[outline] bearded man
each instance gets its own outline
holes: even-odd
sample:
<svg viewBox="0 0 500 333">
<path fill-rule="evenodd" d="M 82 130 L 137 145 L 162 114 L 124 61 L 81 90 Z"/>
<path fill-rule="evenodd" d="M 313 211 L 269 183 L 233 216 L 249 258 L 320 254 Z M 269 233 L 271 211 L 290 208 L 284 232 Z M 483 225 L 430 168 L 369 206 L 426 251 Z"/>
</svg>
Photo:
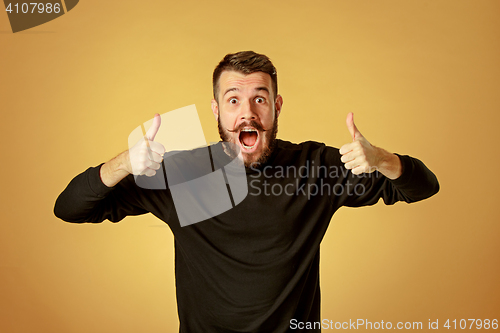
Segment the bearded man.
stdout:
<svg viewBox="0 0 500 333">
<path fill-rule="evenodd" d="M 58 198 L 54 210 L 57 217 L 69 222 L 101 222 L 107 219 L 116 223 L 126 217 L 150 212 L 169 225 L 175 240 L 175 273 L 180 332 L 283 332 L 301 330 L 318 333 L 325 324 L 320 317 L 319 261 L 320 244 L 334 213 L 342 206 L 356 207 L 376 204 L 381 197 L 389 205 L 398 201 L 415 202 L 430 197 L 439 191 L 439 184 L 434 174 L 419 160 L 406 155 L 393 154 L 370 144 L 355 126 L 352 113 L 347 116 L 347 126 L 353 140 L 339 149 L 311 141 L 296 144 L 277 139 L 278 118 L 282 110 L 283 98 L 278 94 L 277 71 L 267 56 L 247 51 L 226 55 L 214 70 L 212 110 L 218 124 L 221 142 L 210 147 L 212 153 L 226 156 L 228 163 L 235 150 L 245 169 L 249 190 L 247 196 L 231 209 L 198 223 L 181 226 L 169 187 L 161 190 L 144 189 L 136 185 L 134 176 L 155 177 L 164 163 L 165 148 L 154 140 L 161 123 L 160 115 L 156 115 L 145 139 L 108 162 L 88 169 L 74 178 Z M 188 168 L 198 155 L 197 149 L 180 155 Z M 226 149 L 232 145 L 238 149 Z"/>
</svg>

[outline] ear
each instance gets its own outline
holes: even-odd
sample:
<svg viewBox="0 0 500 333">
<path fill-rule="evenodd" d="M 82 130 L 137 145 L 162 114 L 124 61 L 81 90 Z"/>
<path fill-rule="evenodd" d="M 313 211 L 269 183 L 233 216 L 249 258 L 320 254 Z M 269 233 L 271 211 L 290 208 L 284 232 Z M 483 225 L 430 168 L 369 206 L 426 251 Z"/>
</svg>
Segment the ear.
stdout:
<svg viewBox="0 0 500 333">
<path fill-rule="evenodd" d="M 218 121 L 219 113 L 217 100 L 213 99 L 211 101 L 211 108 L 213 113 L 216 120 L 217 121 Z"/>
<path fill-rule="evenodd" d="M 275 106 L 276 117 L 278 117 L 280 114 L 282 107 L 283 103 L 283 99 L 281 95 L 278 95 L 276 99 Z"/>
</svg>

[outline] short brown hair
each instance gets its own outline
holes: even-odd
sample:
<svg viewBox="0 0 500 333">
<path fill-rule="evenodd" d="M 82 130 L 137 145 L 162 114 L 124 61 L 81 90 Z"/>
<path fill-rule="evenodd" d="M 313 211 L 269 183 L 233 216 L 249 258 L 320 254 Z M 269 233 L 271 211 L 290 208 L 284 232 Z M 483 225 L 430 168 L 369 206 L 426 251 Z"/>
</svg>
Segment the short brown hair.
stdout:
<svg viewBox="0 0 500 333">
<path fill-rule="evenodd" d="M 227 54 L 214 70 L 213 75 L 213 88 L 214 98 L 218 103 L 219 81 L 222 72 L 226 70 L 231 71 L 231 70 L 242 73 L 247 75 L 256 72 L 263 72 L 271 75 L 273 93 L 275 98 L 277 97 L 277 73 L 276 69 L 269 58 L 262 54 L 258 54 L 252 51 L 243 51 L 231 54 Z"/>
</svg>

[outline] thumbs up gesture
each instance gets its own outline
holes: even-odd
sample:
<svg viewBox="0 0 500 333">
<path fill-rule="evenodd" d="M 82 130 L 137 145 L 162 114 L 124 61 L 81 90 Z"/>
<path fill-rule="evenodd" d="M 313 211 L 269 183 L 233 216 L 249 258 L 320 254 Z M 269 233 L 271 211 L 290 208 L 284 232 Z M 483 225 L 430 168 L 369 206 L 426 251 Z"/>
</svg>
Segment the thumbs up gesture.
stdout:
<svg viewBox="0 0 500 333">
<path fill-rule="evenodd" d="M 361 133 L 354 124 L 353 113 L 348 113 L 346 121 L 347 126 L 352 138 L 352 142 L 344 145 L 340 148 L 341 160 L 345 165 L 346 169 L 350 169 L 353 174 L 358 175 L 364 173 L 370 173 L 376 171 L 383 158 L 383 154 L 380 149 L 370 144 Z"/>
<path fill-rule="evenodd" d="M 149 177 L 154 176 L 161 165 L 165 151 L 165 147 L 161 144 L 154 141 L 156 135 L 161 124 L 161 116 L 157 113 L 154 117 L 152 125 L 148 130 L 144 138 L 138 141 L 133 147 L 129 149 L 129 159 L 127 167 L 127 171 L 135 175 L 145 175 Z"/>
</svg>

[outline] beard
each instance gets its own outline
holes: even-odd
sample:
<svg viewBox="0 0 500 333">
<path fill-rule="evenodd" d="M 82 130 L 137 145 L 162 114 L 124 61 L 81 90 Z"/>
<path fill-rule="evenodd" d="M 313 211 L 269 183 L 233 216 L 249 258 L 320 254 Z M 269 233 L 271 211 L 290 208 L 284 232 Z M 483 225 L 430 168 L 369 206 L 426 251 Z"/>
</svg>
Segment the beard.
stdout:
<svg viewBox="0 0 500 333">
<path fill-rule="evenodd" d="M 252 120 L 252 121 L 246 123 L 242 123 L 239 127 L 233 130 L 225 129 L 221 126 L 220 115 L 218 118 L 218 129 L 220 137 L 223 142 L 227 142 L 231 143 L 231 139 L 227 133 L 228 132 L 236 132 L 243 127 L 248 125 L 252 126 L 262 132 L 266 139 L 267 143 L 262 152 L 260 156 L 254 161 L 244 161 L 245 167 L 259 167 L 259 165 L 266 163 L 269 158 L 273 152 L 275 148 L 276 144 L 276 140 L 278 129 L 278 118 L 276 114 L 275 116 L 272 128 L 267 130 L 263 128 L 260 124 Z M 230 156 L 234 157 L 238 155 L 233 148 L 228 149 L 231 151 Z M 233 145 L 227 145 L 231 147 Z"/>
</svg>

